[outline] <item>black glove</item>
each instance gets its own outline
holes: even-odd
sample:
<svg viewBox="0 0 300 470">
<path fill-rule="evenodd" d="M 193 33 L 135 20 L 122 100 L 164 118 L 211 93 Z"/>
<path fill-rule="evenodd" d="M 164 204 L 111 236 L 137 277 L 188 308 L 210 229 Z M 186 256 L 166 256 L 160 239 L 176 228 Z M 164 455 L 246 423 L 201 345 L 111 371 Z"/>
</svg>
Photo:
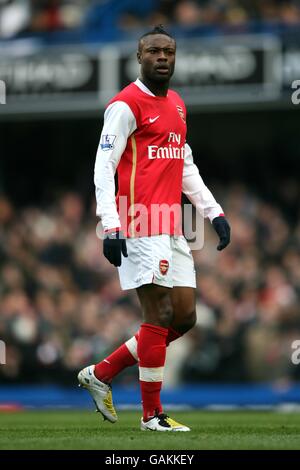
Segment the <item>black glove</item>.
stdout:
<svg viewBox="0 0 300 470">
<path fill-rule="evenodd" d="M 115 231 L 106 234 L 103 243 L 103 253 L 110 263 L 117 267 L 117 266 L 121 266 L 121 252 L 124 257 L 128 257 L 126 243 L 123 232 L 121 231 Z"/>
<path fill-rule="evenodd" d="M 220 251 L 224 249 L 230 242 L 230 233 L 231 229 L 229 224 L 224 216 L 219 216 L 215 218 L 214 218 L 212 222 L 212 224 L 219 237 L 220 241 L 218 247 L 217 245 L 217 250 Z"/>
</svg>

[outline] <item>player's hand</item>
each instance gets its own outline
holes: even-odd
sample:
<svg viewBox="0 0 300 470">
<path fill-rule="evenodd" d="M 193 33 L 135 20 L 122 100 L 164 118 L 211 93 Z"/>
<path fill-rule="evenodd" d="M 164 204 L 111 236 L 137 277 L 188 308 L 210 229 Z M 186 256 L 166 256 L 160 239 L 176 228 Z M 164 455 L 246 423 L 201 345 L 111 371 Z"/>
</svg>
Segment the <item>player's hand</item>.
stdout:
<svg viewBox="0 0 300 470">
<path fill-rule="evenodd" d="M 220 251 L 224 249 L 230 242 L 230 233 L 231 231 L 230 226 L 228 222 L 224 216 L 219 216 L 215 218 L 214 218 L 212 222 L 212 224 L 219 237 L 220 241 L 217 247 L 217 250 Z"/>
<path fill-rule="evenodd" d="M 105 233 L 105 237 L 103 243 L 103 253 L 110 263 L 117 267 L 117 266 L 121 266 L 121 253 L 124 257 L 128 257 L 127 250 L 126 241 L 124 235 L 122 231 L 115 231 L 111 232 Z"/>
</svg>

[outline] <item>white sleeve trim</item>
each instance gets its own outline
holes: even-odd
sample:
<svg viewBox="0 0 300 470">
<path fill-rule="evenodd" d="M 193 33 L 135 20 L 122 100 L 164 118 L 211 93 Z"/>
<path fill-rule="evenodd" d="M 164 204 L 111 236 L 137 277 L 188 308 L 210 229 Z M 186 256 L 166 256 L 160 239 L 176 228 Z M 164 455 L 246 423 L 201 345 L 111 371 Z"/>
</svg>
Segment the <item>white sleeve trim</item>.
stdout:
<svg viewBox="0 0 300 470">
<path fill-rule="evenodd" d="M 116 205 L 115 196 L 115 182 L 114 178 L 116 170 L 122 155 L 126 147 L 128 138 L 137 128 L 135 116 L 129 106 L 125 102 L 117 101 L 108 106 L 104 114 L 104 123 L 97 153 L 94 171 L 94 178 L 97 206 L 96 213 L 101 219 L 104 230 L 120 227 L 120 220 Z"/>
<path fill-rule="evenodd" d="M 192 151 L 189 145 L 186 142 L 185 147 L 185 154 L 182 187 L 182 191 L 188 198 L 192 204 L 193 204 L 203 217 L 208 217 L 212 221 L 216 217 L 223 213 L 222 207 L 217 203 L 209 189 L 205 185 L 199 173 L 198 167 L 194 164 L 193 159 Z"/>
</svg>

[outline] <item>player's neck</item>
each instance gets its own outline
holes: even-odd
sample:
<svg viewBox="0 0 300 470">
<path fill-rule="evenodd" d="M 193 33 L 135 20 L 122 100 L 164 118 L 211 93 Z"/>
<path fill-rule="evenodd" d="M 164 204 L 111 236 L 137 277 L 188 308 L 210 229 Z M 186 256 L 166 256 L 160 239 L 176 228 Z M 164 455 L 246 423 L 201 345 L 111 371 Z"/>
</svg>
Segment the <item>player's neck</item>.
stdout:
<svg viewBox="0 0 300 470">
<path fill-rule="evenodd" d="M 158 84 L 143 77 L 139 77 L 140 81 L 156 96 L 159 96 L 166 97 L 168 92 L 169 86 L 169 81 L 165 83 L 159 84 Z"/>
</svg>

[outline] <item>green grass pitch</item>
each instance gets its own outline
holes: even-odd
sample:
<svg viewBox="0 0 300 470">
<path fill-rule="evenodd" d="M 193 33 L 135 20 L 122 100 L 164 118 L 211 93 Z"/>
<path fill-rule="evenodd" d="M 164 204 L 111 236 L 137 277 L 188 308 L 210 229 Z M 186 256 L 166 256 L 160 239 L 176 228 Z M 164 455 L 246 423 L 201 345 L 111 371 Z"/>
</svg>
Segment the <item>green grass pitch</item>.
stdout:
<svg viewBox="0 0 300 470">
<path fill-rule="evenodd" d="M 79 411 L 28 411 L 13 413 L 0 413 L 0 450 L 25 449 L 29 450 L 38 449 L 77 449 L 132 450 L 136 449 L 153 450 L 167 450 L 262 449 L 300 449 L 300 413 L 287 414 L 275 412 L 233 411 L 218 412 L 214 411 L 191 411 L 170 413 L 171 417 L 191 427 L 192 431 L 188 433 L 171 433 L 143 432 L 139 430 L 140 413 L 133 411 L 119 411 L 119 421 L 114 424 L 103 422 L 101 416 L 91 411 Z"/>
</svg>

